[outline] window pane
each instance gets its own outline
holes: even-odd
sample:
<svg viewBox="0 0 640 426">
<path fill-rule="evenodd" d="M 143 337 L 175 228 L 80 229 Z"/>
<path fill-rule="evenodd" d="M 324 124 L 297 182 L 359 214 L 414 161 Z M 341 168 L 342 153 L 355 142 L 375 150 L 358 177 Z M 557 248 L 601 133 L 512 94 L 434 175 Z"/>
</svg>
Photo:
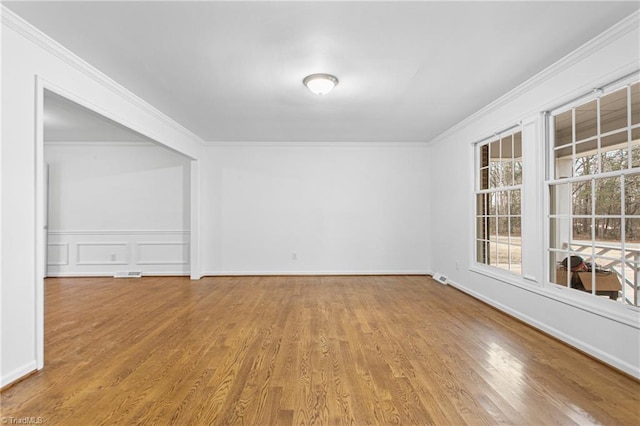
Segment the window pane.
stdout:
<svg viewBox="0 0 640 426">
<path fill-rule="evenodd" d="M 632 130 L 632 167 L 640 167 L 640 128 L 636 128 Z"/>
<path fill-rule="evenodd" d="M 509 191 L 510 209 L 509 214 L 512 215 L 520 215 L 521 213 L 521 191 L 519 190 L 511 190 L 513 191 Z"/>
<path fill-rule="evenodd" d="M 627 148 L 609 151 L 602 154 L 601 159 L 602 173 L 619 170 L 626 169 L 628 165 L 628 159 Z"/>
<path fill-rule="evenodd" d="M 634 174 L 625 176 L 625 214 L 630 215 L 640 215 L 640 174 Z"/>
<path fill-rule="evenodd" d="M 489 169 L 489 188 L 496 188 L 502 186 L 502 170 L 500 162 L 496 161 L 491 161 Z"/>
<path fill-rule="evenodd" d="M 602 172 L 626 169 L 628 166 L 628 133 L 626 130 L 602 138 L 601 143 L 601 150 L 602 154 L 601 159 Z"/>
<path fill-rule="evenodd" d="M 501 147 L 501 156 L 502 160 L 513 159 L 513 135 L 503 137 L 500 141 Z"/>
<path fill-rule="evenodd" d="M 576 153 L 576 157 L 574 165 L 575 167 L 575 176 L 580 176 L 594 174 L 598 172 L 597 165 L 597 139 L 594 139 L 575 145 Z"/>
<path fill-rule="evenodd" d="M 627 127 L 627 87 L 621 89 L 600 98 L 600 111 L 601 133 L 605 133 Z"/>
<path fill-rule="evenodd" d="M 498 200 L 498 215 L 503 215 L 505 216 L 509 214 L 509 205 L 508 192 L 510 191 L 499 191 L 495 193 L 495 194 Z"/>
<path fill-rule="evenodd" d="M 495 217 L 489 217 L 489 226 L 487 230 L 487 239 L 494 241 L 495 241 L 497 230 L 497 218 Z"/>
<path fill-rule="evenodd" d="M 497 245 L 495 242 L 491 242 L 488 244 L 489 248 L 489 265 L 497 266 Z"/>
<path fill-rule="evenodd" d="M 551 252 L 549 256 L 551 257 L 549 262 L 550 266 L 549 270 L 550 272 L 550 282 L 565 286 L 569 286 L 570 275 L 565 272 L 567 271 L 560 267 L 560 262 L 566 257 L 567 257 L 565 253 L 561 253 Z"/>
<path fill-rule="evenodd" d="M 572 183 L 572 215 L 592 215 L 592 181 L 580 181 Z"/>
<path fill-rule="evenodd" d="M 640 82 L 631 85 L 631 125 L 640 124 Z"/>
<path fill-rule="evenodd" d="M 522 269 L 521 266 L 522 261 L 521 258 L 521 246 L 513 244 L 509 246 L 510 250 L 509 251 L 510 269 L 512 272 L 520 274 Z"/>
<path fill-rule="evenodd" d="M 595 100 L 575 108 L 576 120 L 576 141 L 579 141 L 593 137 L 597 134 L 597 101 Z"/>
<path fill-rule="evenodd" d="M 500 141 L 498 140 L 488 144 L 489 148 L 489 188 L 494 188 L 499 187 L 502 179 L 501 174 L 502 172 L 500 164 L 501 160 L 500 147 Z"/>
<path fill-rule="evenodd" d="M 522 184 L 522 134 L 523 133 L 519 132 L 513 135 L 513 140 L 514 176 L 514 185 L 518 185 Z"/>
<path fill-rule="evenodd" d="M 550 248 L 561 249 L 568 250 L 569 235 L 570 229 L 569 222 L 569 218 L 550 218 Z"/>
<path fill-rule="evenodd" d="M 480 174 L 479 185 L 480 189 L 488 189 L 489 181 L 489 169 L 490 168 L 486 167 L 480 170 Z"/>
<path fill-rule="evenodd" d="M 517 159 L 514 163 L 514 185 L 521 185 L 522 183 L 522 161 Z"/>
<path fill-rule="evenodd" d="M 555 116 L 555 145 L 556 147 L 568 144 L 573 141 L 572 128 L 572 110 L 570 110 Z"/>
<path fill-rule="evenodd" d="M 500 267 L 504 269 L 509 269 L 509 264 L 508 266 L 509 260 L 509 245 L 500 243 L 496 245 L 498 250 L 497 262 L 496 266 Z"/>
<path fill-rule="evenodd" d="M 573 151 L 573 147 L 569 146 L 560 149 L 555 152 L 556 157 L 555 168 L 555 177 L 558 179 L 565 178 L 573 176 L 573 163 L 572 159 Z"/>
<path fill-rule="evenodd" d="M 509 231 L 509 217 L 507 216 L 500 216 L 497 218 L 498 230 L 498 236 L 500 237 L 500 241 L 502 242 L 506 242 L 508 241 Z"/>
<path fill-rule="evenodd" d="M 619 215 L 622 213 L 621 208 L 621 185 L 620 187 L 621 177 L 613 177 L 611 178 L 597 179 L 595 182 L 596 186 L 595 205 L 595 215 Z"/>
<path fill-rule="evenodd" d="M 483 240 L 477 240 L 476 245 L 477 255 L 477 259 L 476 259 L 478 263 L 484 263 L 482 264 L 488 263 L 488 242 Z"/>
<path fill-rule="evenodd" d="M 484 216 L 485 217 L 481 216 L 482 217 L 477 217 L 476 224 L 476 228 L 477 238 L 485 240 L 488 239 L 488 233 L 489 221 L 488 217 Z"/>
<path fill-rule="evenodd" d="M 572 239 L 574 241 L 591 241 L 592 235 L 592 218 L 575 218 L 571 221 L 573 222 L 572 229 L 573 234 Z"/>
<path fill-rule="evenodd" d="M 479 148 L 480 173 L 479 180 L 479 185 L 480 189 L 488 189 L 489 181 L 489 145 L 484 145 Z"/>
<path fill-rule="evenodd" d="M 569 215 L 569 195 L 570 193 L 569 184 L 565 183 L 565 184 L 550 185 L 550 215 Z"/>
<path fill-rule="evenodd" d="M 504 161 L 502 165 L 502 173 L 503 179 L 502 186 L 511 186 L 514 184 L 513 175 L 514 172 L 513 161 L 511 160 L 507 161 Z"/>
<path fill-rule="evenodd" d="M 497 210 L 498 198 L 496 194 L 497 193 L 493 193 L 489 194 L 489 214 L 491 215 L 495 215 L 497 214 Z"/>
<path fill-rule="evenodd" d="M 511 217 L 510 218 L 510 234 L 511 238 L 514 243 L 520 244 L 521 230 L 521 217 L 519 216 L 513 216 Z"/>
<path fill-rule="evenodd" d="M 479 215 L 484 215 L 488 214 L 488 210 L 489 194 L 477 194 L 476 197 L 476 214 Z"/>
<path fill-rule="evenodd" d="M 627 218 L 625 221 L 625 242 L 630 244 L 634 244 L 634 248 L 640 251 L 640 218 Z M 638 253 L 638 258 L 640 261 L 640 253 Z"/>
<path fill-rule="evenodd" d="M 488 167 L 489 163 L 489 146 L 485 144 L 480 147 L 480 166 L 481 168 Z"/>
<path fill-rule="evenodd" d="M 613 218 L 607 217 L 605 218 L 596 216 L 594 219 L 595 230 L 596 234 L 596 241 L 601 241 L 617 243 L 619 244 L 621 241 L 621 218 Z"/>
</svg>

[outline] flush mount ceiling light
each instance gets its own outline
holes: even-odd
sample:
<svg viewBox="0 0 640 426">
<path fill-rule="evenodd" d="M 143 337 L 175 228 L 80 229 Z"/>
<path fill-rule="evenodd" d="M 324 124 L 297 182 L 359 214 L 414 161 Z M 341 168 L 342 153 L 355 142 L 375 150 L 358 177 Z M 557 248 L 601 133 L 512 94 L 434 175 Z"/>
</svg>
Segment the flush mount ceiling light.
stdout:
<svg viewBox="0 0 640 426">
<path fill-rule="evenodd" d="M 329 74 L 323 73 L 318 73 L 309 75 L 303 79 L 303 83 L 309 90 L 315 94 L 322 95 L 329 93 L 338 83 L 338 79 L 334 76 Z"/>
</svg>

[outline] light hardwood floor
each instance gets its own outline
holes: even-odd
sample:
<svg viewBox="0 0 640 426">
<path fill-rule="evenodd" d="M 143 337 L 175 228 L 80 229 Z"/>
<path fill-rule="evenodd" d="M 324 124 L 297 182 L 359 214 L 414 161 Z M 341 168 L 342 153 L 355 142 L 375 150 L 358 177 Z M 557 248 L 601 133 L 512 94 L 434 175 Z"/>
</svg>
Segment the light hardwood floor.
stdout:
<svg viewBox="0 0 640 426">
<path fill-rule="evenodd" d="M 207 278 L 194 282 L 178 277 L 133 279 L 47 279 L 46 284 L 46 369 L 1 392 L 3 417 L 40 417 L 48 425 L 151 424 L 207 425 L 218 424 L 270 425 L 275 424 L 440 424 L 578 424 L 637 425 L 640 420 L 640 383 L 592 359 L 454 289 L 420 276 L 383 277 L 233 277 Z"/>
</svg>

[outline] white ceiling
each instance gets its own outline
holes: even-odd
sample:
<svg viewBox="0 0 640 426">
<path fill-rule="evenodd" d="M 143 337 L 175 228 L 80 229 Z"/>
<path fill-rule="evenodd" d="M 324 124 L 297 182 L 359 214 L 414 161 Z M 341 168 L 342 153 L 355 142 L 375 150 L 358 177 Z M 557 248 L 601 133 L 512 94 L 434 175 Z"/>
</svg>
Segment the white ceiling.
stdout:
<svg viewBox="0 0 640 426">
<path fill-rule="evenodd" d="M 208 141 L 385 141 L 428 141 L 528 79 L 639 8 L 639 2 L 584 1 L 556 2 L 420 2 L 373 2 L 245 1 L 41 2 L 6 2 L 2 3 L 146 101 Z M 302 84 L 303 77 L 316 71 L 335 74 L 341 82 L 333 92 L 321 98 L 310 93 Z"/>
</svg>

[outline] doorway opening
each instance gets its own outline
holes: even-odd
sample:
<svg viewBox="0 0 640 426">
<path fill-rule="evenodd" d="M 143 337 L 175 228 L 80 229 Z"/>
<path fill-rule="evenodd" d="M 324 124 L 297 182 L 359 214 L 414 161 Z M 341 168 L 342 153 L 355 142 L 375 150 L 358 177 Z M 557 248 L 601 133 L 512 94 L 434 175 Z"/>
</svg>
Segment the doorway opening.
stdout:
<svg viewBox="0 0 640 426">
<path fill-rule="evenodd" d="M 192 236 L 195 224 L 191 222 L 193 199 L 192 194 L 197 193 L 197 184 L 192 177 L 197 169 L 197 160 L 170 148 L 98 112 L 64 91 L 39 81 L 36 125 L 37 215 L 37 272 L 36 285 L 37 369 L 44 367 L 44 277 L 107 276 L 137 271 L 145 275 L 195 275 Z"/>
</svg>

